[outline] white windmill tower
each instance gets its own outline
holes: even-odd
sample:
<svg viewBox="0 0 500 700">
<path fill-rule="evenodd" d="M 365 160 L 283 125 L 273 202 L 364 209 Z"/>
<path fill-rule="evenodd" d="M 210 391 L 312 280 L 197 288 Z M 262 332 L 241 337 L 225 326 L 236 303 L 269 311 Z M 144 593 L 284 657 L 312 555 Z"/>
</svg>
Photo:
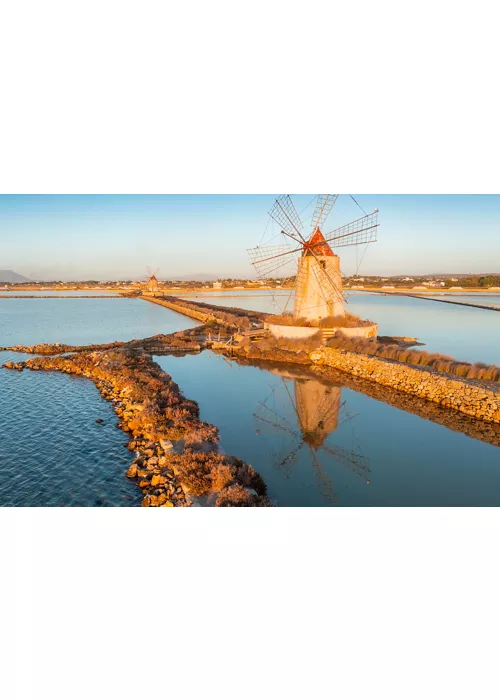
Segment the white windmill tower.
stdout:
<svg viewBox="0 0 500 700">
<path fill-rule="evenodd" d="M 294 317 L 314 321 L 332 317 L 341 318 L 345 315 L 340 266 L 340 259 L 331 248 L 362 245 L 376 241 L 378 222 L 378 210 L 325 234 L 322 230 L 339 196 L 335 194 L 321 194 L 317 196 L 309 234 L 303 234 L 304 226 L 290 196 L 282 195 L 276 199 L 269 213 L 270 217 L 279 224 L 284 242 L 278 246 L 259 246 L 248 251 L 252 263 L 256 270 L 259 279 L 269 278 L 271 274 L 289 264 L 291 260 L 298 257 L 295 296 Z"/>
</svg>

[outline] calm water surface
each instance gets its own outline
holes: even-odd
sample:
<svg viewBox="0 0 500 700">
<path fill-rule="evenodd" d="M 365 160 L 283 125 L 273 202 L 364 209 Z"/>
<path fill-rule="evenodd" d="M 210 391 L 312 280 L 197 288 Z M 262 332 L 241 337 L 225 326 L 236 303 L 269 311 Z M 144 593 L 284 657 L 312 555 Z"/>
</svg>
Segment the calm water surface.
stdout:
<svg viewBox="0 0 500 700">
<path fill-rule="evenodd" d="M 229 363 L 209 352 L 197 356 L 157 358 L 160 365 L 173 376 L 187 396 L 199 402 L 203 419 L 220 427 L 222 448 L 249 462 L 262 473 L 272 498 L 281 506 L 430 505 L 500 505 L 500 450 L 340 386 L 321 382 L 294 369 L 292 376 Z M 123 445 L 127 437 L 115 427 L 116 418 L 109 404 L 102 400 L 92 382 L 55 373 L 19 373 L 0 369 L 0 394 L 2 402 L 2 422 L 0 430 L 0 505 L 138 505 L 140 491 L 123 476 L 131 456 Z M 20 300 L 0 299 L 0 346 L 46 342 L 97 343 L 136 338 L 193 327 L 194 321 L 161 307 L 140 300 L 72 299 Z M 383 333 L 418 335 L 431 346 L 466 358 L 495 361 L 499 339 L 495 313 L 414 300 L 361 296 L 351 299 L 352 311 L 378 320 Z M 269 303 L 268 292 L 259 299 L 220 298 L 221 304 Z M 0 353 L 0 363 L 23 356 L 12 353 Z M 445 341 L 461 351 L 444 348 Z M 460 327 L 469 318 L 467 333 Z"/>
<path fill-rule="evenodd" d="M 413 298 L 350 293 L 347 297 L 347 310 L 356 315 L 373 320 L 379 324 L 379 334 L 417 337 L 426 345 L 425 350 L 452 356 L 459 360 L 500 364 L 500 313 L 492 311 Z M 217 305 L 236 306 L 271 313 L 279 313 L 288 301 L 287 310 L 293 310 L 293 295 L 279 290 L 274 294 L 267 292 L 259 292 L 253 297 L 249 297 L 250 292 L 231 293 L 231 296 L 210 298 L 210 303 Z M 475 303 L 500 304 L 500 295 L 488 295 L 475 298 Z M 450 297 L 459 301 L 471 301 L 470 297 Z M 202 294 L 197 299 L 202 301 Z"/>
<path fill-rule="evenodd" d="M 20 373 L 0 368 L 0 393 L 2 405 L 2 419 L 0 433 L 0 506 L 130 506 L 140 504 L 140 492 L 124 475 L 131 460 L 131 454 L 124 446 L 126 435 L 116 427 L 117 419 L 109 403 L 103 400 L 92 382 L 56 373 L 28 372 Z M 28 357 L 17 353 L 0 352 L 0 364 L 13 359 L 18 360 Z M 103 424 L 96 424 L 98 417 L 104 420 Z"/>
<path fill-rule="evenodd" d="M 57 296 L 76 296 L 74 297 L 83 296 L 117 296 L 117 294 L 113 292 L 105 290 L 101 291 L 89 290 L 62 290 L 58 291 L 54 290 L 49 290 L 45 291 L 39 290 L 32 291 L 0 290 L 0 296 Z"/>
<path fill-rule="evenodd" d="M 27 345 L 56 342 L 75 344 L 108 343 L 116 340 L 123 341 L 150 336 L 160 333 L 170 333 L 190 328 L 196 325 L 195 321 L 152 303 L 137 299 L 0 299 L 0 348 L 19 344 Z"/>
<path fill-rule="evenodd" d="M 268 485 L 269 495 L 280 506 L 500 506 L 500 449 L 375 400 L 341 385 L 321 382 L 304 374 L 299 368 L 286 372 L 281 368 L 274 373 L 254 367 L 229 364 L 220 356 L 204 353 L 198 356 L 154 358 L 174 378 L 185 394 L 199 402 L 202 419 L 219 426 L 221 436 L 221 445 L 224 450 L 252 464 L 262 475 Z"/>
<path fill-rule="evenodd" d="M 131 460 L 130 452 L 124 447 L 127 437 L 116 425 L 117 419 L 109 403 L 102 399 L 92 382 L 62 374 L 25 371 L 21 373 L 0 369 L 0 395 L 2 414 L 0 430 L 0 506 L 127 506 L 140 504 L 140 490 L 126 479 L 125 471 Z M 73 344 L 98 343 L 149 336 L 161 332 L 171 332 L 194 326 L 194 321 L 159 306 L 138 300 L 75 299 L 17 300 L 0 300 L 0 346 L 58 341 Z M 18 353 L 0 352 L 0 365 L 10 360 L 19 360 L 29 357 Z M 104 424 L 96 424 L 96 418 L 103 418 Z"/>
</svg>

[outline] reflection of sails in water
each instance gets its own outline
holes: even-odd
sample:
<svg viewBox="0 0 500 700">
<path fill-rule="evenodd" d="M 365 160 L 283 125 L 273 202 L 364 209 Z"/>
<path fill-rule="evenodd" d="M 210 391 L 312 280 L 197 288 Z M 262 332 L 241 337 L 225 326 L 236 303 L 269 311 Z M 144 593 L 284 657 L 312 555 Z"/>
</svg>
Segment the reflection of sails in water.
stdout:
<svg viewBox="0 0 500 700">
<path fill-rule="evenodd" d="M 254 416 L 260 422 L 268 425 L 281 432 L 290 436 L 289 444 L 283 454 L 277 457 L 277 467 L 283 470 L 288 478 L 292 476 L 295 458 L 303 448 L 307 448 L 311 458 L 311 462 L 318 485 L 323 496 L 334 504 L 339 500 L 327 470 L 320 460 L 320 455 L 329 462 L 333 461 L 340 464 L 361 476 L 369 483 L 368 477 L 370 470 L 367 459 L 358 452 L 345 450 L 337 446 L 329 446 L 325 444 L 327 437 L 345 422 L 351 420 L 354 416 L 347 413 L 345 402 L 341 403 L 341 385 L 326 384 L 306 376 L 288 375 L 287 379 L 281 376 L 287 402 L 291 404 L 297 420 L 292 422 L 278 412 L 277 386 L 271 387 L 271 393 L 265 401 L 259 404 Z M 290 391 L 288 383 L 293 376 L 294 392 Z"/>
</svg>

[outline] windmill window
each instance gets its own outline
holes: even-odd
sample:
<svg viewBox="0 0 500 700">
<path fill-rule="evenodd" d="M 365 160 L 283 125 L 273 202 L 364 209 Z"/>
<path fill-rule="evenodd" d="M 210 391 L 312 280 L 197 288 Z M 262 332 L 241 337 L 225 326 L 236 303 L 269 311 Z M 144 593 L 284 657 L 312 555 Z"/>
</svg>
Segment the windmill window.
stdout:
<svg viewBox="0 0 500 700">
<path fill-rule="evenodd" d="M 319 261 L 321 266 L 325 271 L 326 269 L 326 261 L 322 260 Z"/>
</svg>

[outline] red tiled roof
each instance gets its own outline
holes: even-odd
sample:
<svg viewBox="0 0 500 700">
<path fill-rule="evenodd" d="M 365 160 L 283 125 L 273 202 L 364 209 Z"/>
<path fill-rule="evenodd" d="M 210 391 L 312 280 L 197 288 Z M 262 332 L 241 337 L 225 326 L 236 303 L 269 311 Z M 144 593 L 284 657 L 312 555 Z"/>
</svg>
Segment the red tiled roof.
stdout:
<svg viewBox="0 0 500 700">
<path fill-rule="evenodd" d="M 325 239 L 320 229 L 318 227 L 309 240 L 306 246 L 305 245 L 304 255 L 312 255 L 313 253 L 318 256 L 329 256 L 333 257 L 334 254 L 331 248 Z"/>
</svg>

